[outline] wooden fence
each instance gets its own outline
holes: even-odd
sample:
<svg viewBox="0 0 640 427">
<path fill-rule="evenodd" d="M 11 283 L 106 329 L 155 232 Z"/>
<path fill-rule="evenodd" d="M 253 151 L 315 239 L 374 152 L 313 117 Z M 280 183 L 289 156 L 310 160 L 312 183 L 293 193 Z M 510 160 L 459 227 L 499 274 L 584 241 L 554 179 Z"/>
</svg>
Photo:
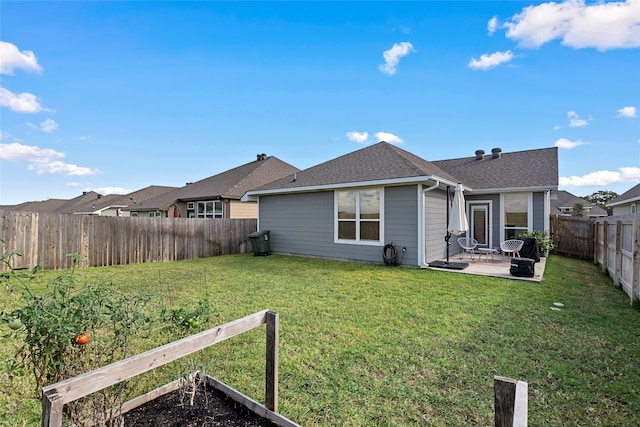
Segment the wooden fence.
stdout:
<svg viewBox="0 0 640 427">
<path fill-rule="evenodd" d="M 600 218 L 595 221 L 595 245 L 594 262 L 598 263 L 613 279 L 615 285 L 621 287 L 630 297 L 632 304 L 640 299 L 640 214 L 631 214 L 629 215 Z"/>
<path fill-rule="evenodd" d="M 44 269 L 63 269 L 72 267 L 72 261 L 66 254 L 78 253 L 84 266 L 102 266 L 179 260 L 248 252 L 251 248 L 247 236 L 257 229 L 257 219 L 215 219 L 116 217 L 64 214 L 49 214 L 0 210 L 0 240 L 4 241 L 2 252 L 20 250 L 24 255 L 16 260 L 19 264 L 14 267 L 32 267 L 39 263 Z"/>
<path fill-rule="evenodd" d="M 594 257 L 595 235 L 595 221 L 591 218 L 567 217 L 565 216 L 553 215 L 550 222 L 551 228 L 550 233 L 553 240 L 555 253 L 588 258 L 592 259 Z"/>
</svg>

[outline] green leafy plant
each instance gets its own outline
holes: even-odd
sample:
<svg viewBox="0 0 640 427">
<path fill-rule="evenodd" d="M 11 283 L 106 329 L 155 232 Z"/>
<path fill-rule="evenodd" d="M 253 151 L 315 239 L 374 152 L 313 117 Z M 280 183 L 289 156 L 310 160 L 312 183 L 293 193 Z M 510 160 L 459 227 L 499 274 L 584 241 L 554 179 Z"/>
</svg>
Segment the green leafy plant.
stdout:
<svg viewBox="0 0 640 427">
<path fill-rule="evenodd" d="M 539 246 L 540 251 L 544 254 L 548 254 L 550 252 L 554 249 L 554 244 L 552 239 L 548 231 L 543 231 L 535 230 L 531 232 L 524 232 L 519 235 L 519 237 L 531 237 L 536 238 Z"/>
<path fill-rule="evenodd" d="M 72 259 L 73 267 L 47 283 L 46 291 L 38 293 L 33 291 L 31 284 L 39 267 L 30 270 L 13 268 L 15 258 L 22 255 L 19 251 L 4 252 L 1 259 L 3 269 L 0 279 L 8 293 L 20 292 L 20 307 L 8 313 L 0 312 L 0 318 L 8 325 L 8 334 L 4 337 L 12 337 L 16 345 L 15 358 L 7 363 L 9 377 L 28 374 L 33 377 L 35 388 L 35 396 L 39 397 L 41 388 L 45 386 L 130 356 L 130 341 L 147 333 L 153 323 L 145 308 L 151 298 L 149 294 L 125 295 L 120 293 L 108 282 L 87 283 L 77 274 L 80 257 L 76 254 L 68 254 Z M 93 396 L 91 403 L 65 405 L 66 416 L 73 421 L 79 421 L 97 414 L 101 414 L 115 406 L 127 394 L 124 387 L 115 387 Z"/>
</svg>

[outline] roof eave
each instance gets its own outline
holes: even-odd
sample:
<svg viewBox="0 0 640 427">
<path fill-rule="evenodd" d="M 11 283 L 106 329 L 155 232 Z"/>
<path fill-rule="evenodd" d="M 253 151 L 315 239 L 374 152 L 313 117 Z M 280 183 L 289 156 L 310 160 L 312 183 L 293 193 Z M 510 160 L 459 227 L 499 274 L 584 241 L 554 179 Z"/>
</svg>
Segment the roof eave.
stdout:
<svg viewBox="0 0 640 427">
<path fill-rule="evenodd" d="M 611 207 L 622 205 L 635 202 L 640 201 L 640 196 L 636 197 L 634 197 L 616 202 L 612 203 L 610 202 L 606 204 L 606 206 Z"/>
<path fill-rule="evenodd" d="M 553 191 L 557 191 L 557 185 L 548 185 L 544 186 L 522 187 L 487 188 L 489 189 L 474 189 L 473 192 L 475 194 L 493 194 L 500 193 L 523 192 L 536 192 Z"/>
<path fill-rule="evenodd" d="M 241 201 L 255 201 L 257 197 L 265 195 L 288 194 L 295 193 L 323 191 L 345 188 L 383 186 L 398 185 L 414 183 L 422 183 L 435 180 L 442 184 L 454 186 L 458 183 L 432 175 L 426 176 L 418 176 L 410 177 L 367 181 L 338 183 L 310 186 L 281 188 L 273 189 L 248 191 L 242 198 Z"/>
</svg>

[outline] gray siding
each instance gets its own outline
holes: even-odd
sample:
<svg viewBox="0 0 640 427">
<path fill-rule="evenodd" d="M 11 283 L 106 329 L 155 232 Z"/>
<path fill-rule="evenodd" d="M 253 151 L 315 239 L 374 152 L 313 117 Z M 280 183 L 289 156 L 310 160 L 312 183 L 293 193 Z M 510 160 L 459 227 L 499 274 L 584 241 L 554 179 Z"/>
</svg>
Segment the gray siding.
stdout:
<svg viewBox="0 0 640 427">
<path fill-rule="evenodd" d="M 331 190 L 324 192 L 261 196 L 259 203 L 259 225 L 261 230 L 270 230 L 270 247 L 273 252 L 371 262 L 383 262 L 383 245 L 334 244 L 334 194 Z M 385 188 L 385 228 L 384 233 L 385 243 L 392 242 L 400 249 L 407 247 L 402 264 L 414 265 L 417 258 L 417 186 L 390 187 Z"/>
<path fill-rule="evenodd" d="M 427 263 L 445 258 L 446 256 L 446 243 L 444 239 L 446 234 L 447 223 L 446 212 L 446 192 L 435 190 L 425 193 L 425 228 L 425 259 Z M 453 247 L 449 249 L 452 256 L 455 251 Z"/>
</svg>

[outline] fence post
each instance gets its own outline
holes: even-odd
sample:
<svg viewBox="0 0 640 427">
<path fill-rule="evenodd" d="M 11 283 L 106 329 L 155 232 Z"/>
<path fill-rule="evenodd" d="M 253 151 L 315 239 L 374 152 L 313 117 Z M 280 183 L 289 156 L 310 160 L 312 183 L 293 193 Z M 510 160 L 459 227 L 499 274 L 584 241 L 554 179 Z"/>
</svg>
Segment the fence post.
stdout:
<svg viewBox="0 0 640 427">
<path fill-rule="evenodd" d="M 615 225 L 616 229 L 615 240 L 615 252 L 614 281 L 614 285 L 617 287 L 623 286 L 621 285 L 622 265 L 622 221 L 618 220 Z"/>
<path fill-rule="evenodd" d="M 54 389 L 46 392 L 42 391 L 42 412 L 41 427 L 62 427 L 63 423 L 63 410 L 64 402 L 61 395 Z"/>
<path fill-rule="evenodd" d="M 495 427 L 526 427 L 528 422 L 528 383 L 504 377 L 494 376 Z"/>
<path fill-rule="evenodd" d="M 633 306 L 640 298 L 640 220 L 634 220 L 632 223 L 633 237 L 632 242 L 633 246 L 632 251 L 632 270 L 631 303 Z"/>
<path fill-rule="evenodd" d="M 270 410 L 274 412 L 278 412 L 278 353 L 279 329 L 279 317 L 278 313 L 269 310 L 266 314 L 266 369 L 265 392 L 265 406 Z"/>
</svg>

